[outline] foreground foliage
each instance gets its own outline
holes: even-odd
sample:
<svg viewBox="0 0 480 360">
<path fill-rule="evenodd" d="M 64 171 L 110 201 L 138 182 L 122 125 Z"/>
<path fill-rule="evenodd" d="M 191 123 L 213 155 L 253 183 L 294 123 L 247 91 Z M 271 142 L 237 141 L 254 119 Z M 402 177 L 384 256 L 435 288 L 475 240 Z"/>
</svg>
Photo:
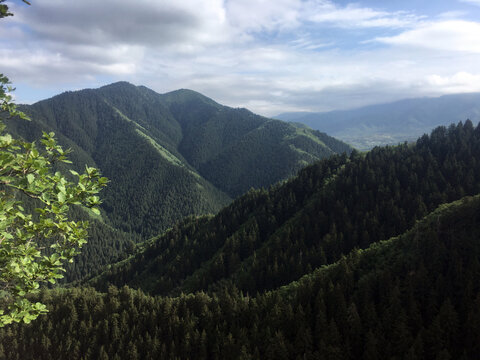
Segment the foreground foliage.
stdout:
<svg viewBox="0 0 480 360">
<path fill-rule="evenodd" d="M 70 181 L 58 171 L 54 171 L 54 165 L 59 162 L 68 162 L 65 151 L 57 144 L 53 133 L 43 133 L 40 150 L 37 144 L 14 138 L 6 132 L 4 121 L 14 117 L 27 118 L 12 102 L 7 78 L 0 74 L 0 326 L 21 321 L 28 323 L 42 313 L 47 312 L 45 305 L 39 302 L 32 303 L 27 296 L 37 292 L 41 284 L 46 282 L 55 283 L 57 279 L 63 277 L 65 262 L 72 261 L 73 257 L 86 242 L 88 222 L 70 221 L 67 215 L 70 205 L 82 205 L 99 214 L 100 198 L 96 195 L 107 182 L 95 168 L 87 167 L 83 175 L 72 170 L 71 175 L 76 178 L 75 182 Z"/>
</svg>

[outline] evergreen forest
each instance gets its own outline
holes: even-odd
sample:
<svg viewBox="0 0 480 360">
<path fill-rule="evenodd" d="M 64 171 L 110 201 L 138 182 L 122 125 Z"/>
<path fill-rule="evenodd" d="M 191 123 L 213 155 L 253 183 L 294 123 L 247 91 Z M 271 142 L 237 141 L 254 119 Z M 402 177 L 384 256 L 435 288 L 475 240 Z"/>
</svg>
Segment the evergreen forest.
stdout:
<svg viewBox="0 0 480 360">
<path fill-rule="evenodd" d="M 280 178 L 252 189 L 235 190 L 236 180 L 219 190 L 213 179 L 194 177 L 224 195 L 226 205 L 218 211 L 193 213 L 154 235 L 118 225 L 120 211 L 113 208 L 113 195 L 107 194 L 102 215 L 94 220 L 97 239 L 105 239 L 103 255 L 84 252 L 83 258 L 105 256 L 105 261 L 92 262 L 92 271 L 77 270 L 76 281 L 51 289 L 43 289 L 36 299 L 46 304 L 50 312 L 30 324 L 15 324 L 0 329 L 0 359 L 433 359 L 476 359 L 480 349 L 480 126 L 467 121 L 439 128 L 411 143 L 380 147 L 361 153 L 333 140 L 321 142 L 335 150 L 323 159 L 315 160 L 287 179 Z M 177 120 L 183 135 L 176 147 L 168 148 L 168 153 L 181 161 L 183 170 L 198 174 L 226 163 L 229 156 L 239 155 L 231 161 L 239 165 L 262 160 L 240 157 L 242 147 L 256 149 L 258 131 L 279 134 L 289 149 L 308 147 L 313 152 L 321 134 L 306 129 L 264 120 L 244 110 L 226 109 L 195 93 L 183 90 L 160 97 L 160 109 Z M 207 128 L 219 129 L 221 113 L 228 111 L 251 119 L 251 129 L 237 142 L 228 138 L 233 132 L 225 130 L 223 140 L 235 145 L 229 147 L 209 141 Z M 206 115 L 202 127 L 178 104 L 182 101 L 201 101 L 200 114 L 209 109 L 217 115 Z M 117 107 L 119 117 L 135 129 L 171 125 L 141 122 L 124 108 Z M 140 92 L 157 99 L 148 89 L 122 84 L 113 85 Z M 37 115 L 53 111 L 48 102 L 36 104 Z M 188 145 L 188 131 L 206 135 Z M 87 155 L 101 168 L 104 160 Z M 150 135 L 149 145 L 158 144 L 160 140 Z M 93 216 L 78 208 L 76 216 Z M 100 122 L 87 131 L 100 131 Z M 239 179 L 234 172 L 228 172 L 229 179 Z M 121 241 L 111 242 L 116 233 Z M 83 124 L 79 117 L 71 124 Z M 187 151 L 196 146 L 204 150 Z"/>
</svg>

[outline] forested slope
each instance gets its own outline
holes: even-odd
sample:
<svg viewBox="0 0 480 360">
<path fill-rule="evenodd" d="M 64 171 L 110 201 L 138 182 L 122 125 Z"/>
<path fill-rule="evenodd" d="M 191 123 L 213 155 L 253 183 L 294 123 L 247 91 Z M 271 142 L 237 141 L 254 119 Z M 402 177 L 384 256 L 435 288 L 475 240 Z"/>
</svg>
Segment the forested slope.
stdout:
<svg viewBox="0 0 480 360">
<path fill-rule="evenodd" d="M 49 128 L 59 134 L 59 140 L 68 139 L 67 145 L 75 144 L 73 153 L 86 154 L 80 159 L 73 159 L 76 166 L 81 167 L 83 163 L 93 164 L 101 169 L 102 173 L 110 179 L 110 184 L 103 193 L 103 209 L 114 227 L 146 236 L 160 232 L 183 217 L 192 214 L 216 212 L 231 199 L 203 179 L 185 162 L 175 149 L 181 135 L 181 131 L 165 107 L 150 97 L 141 95 L 138 89 L 132 85 L 124 83 L 118 83 L 101 89 L 66 93 L 24 109 L 36 123 L 46 124 Z"/>
<path fill-rule="evenodd" d="M 203 177 L 234 198 L 253 188 L 265 187 L 292 176 L 306 165 L 333 154 L 350 153 L 352 148 L 344 143 L 318 131 L 307 128 L 300 129 L 292 124 L 270 119 L 254 114 L 246 109 L 235 109 L 220 105 L 208 98 L 191 90 L 180 90 L 162 95 L 162 101 L 182 127 L 183 137 L 179 145 L 179 150 L 189 163 L 197 169 Z"/>
<path fill-rule="evenodd" d="M 480 126 L 475 127 L 468 121 L 448 128 L 441 127 L 422 137 L 413 145 L 376 148 L 364 155 L 355 152 L 350 156 L 335 156 L 306 168 L 295 178 L 268 191 L 253 191 L 240 198 L 211 219 L 192 218 L 174 227 L 171 231 L 147 244 L 145 248 L 129 260 L 113 266 L 101 276 L 92 280 L 92 284 L 103 290 L 110 283 L 120 286 L 125 283 L 153 294 L 172 295 L 202 290 L 214 290 L 220 286 L 234 286 L 251 294 L 285 285 L 320 266 L 332 263 L 356 248 L 365 248 L 378 241 L 403 233 L 429 212 L 441 204 L 469 195 L 480 193 Z"/>
<path fill-rule="evenodd" d="M 252 297 L 233 289 L 208 295 L 202 292 L 173 298 L 152 297 L 126 287 L 110 287 L 106 293 L 99 293 L 91 288 L 43 291 L 41 301 L 47 303 L 52 312 L 29 325 L 23 324 L 0 329 L 0 359 L 156 359 L 403 359 L 475 359 L 479 352 L 480 320 L 480 286 L 478 280 L 480 269 L 480 196 L 474 196 L 441 206 L 401 236 L 373 244 L 365 250 L 355 250 L 333 264 L 318 269 L 298 281 L 276 290 Z"/>
<path fill-rule="evenodd" d="M 300 131 L 290 124 L 261 117 L 243 109 L 234 109 L 221 105 L 198 93 L 188 90 L 182 90 L 162 95 L 146 88 L 120 82 L 100 88 L 65 93 L 22 109 L 34 119 L 34 127 L 24 124 L 16 129 L 21 135 L 33 138 L 44 128 L 57 132 L 61 142 L 74 149 L 76 167 L 81 167 L 86 163 L 98 166 L 111 182 L 104 194 L 104 207 L 107 216 L 115 227 L 147 236 L 158 234 L 185 216 L 195 214 L 215 213 L 235 197 L 253 187 L 267 186 L 293 175 L 305 165 L 335 153 L 350 152 L 349 146 L 318 132 L 306 129 Z M 257 166 L 262 164 L 263 174 L 257 173 Z M 270 144 L 280 144 L 271 150 Z"/>
<path fill-rule="evenodd" d="M 111 182 L 101 195 L 103 201 L 101 222 L 92 222 L 91 239 L 76 262 L 74 271 L 67 272 L 70 280 L 95 272 L 126 254 L 125 249 L 132 249 L 132 243 L 159 234 L 188 215 L 215 214 L 236 196 L 253 187 L 267 186 L 293 175 L 305 165 L 332 154 L 352 151 L 348 145 L 315 131 L 306 129 L 300 130 L 289 124 L 264 118 L 243 109 L 234 109 L 221 105 L 195 91 L 181 90 L 162 95 L 144 87 L 137 87 L 124 81 L 99 88 L 65 93 L 29 106 L 21 107 L 33 120 L 29 122 L 18 120 L 9 122 L 9 130 L 16 135 L 33 140 L 39 138 L 42 131 L 55 132 L 60 144 L 73 150 L 70 155 L 73 169 L 82 170 L 85 165 L 98 167 Z"/>
</svg>

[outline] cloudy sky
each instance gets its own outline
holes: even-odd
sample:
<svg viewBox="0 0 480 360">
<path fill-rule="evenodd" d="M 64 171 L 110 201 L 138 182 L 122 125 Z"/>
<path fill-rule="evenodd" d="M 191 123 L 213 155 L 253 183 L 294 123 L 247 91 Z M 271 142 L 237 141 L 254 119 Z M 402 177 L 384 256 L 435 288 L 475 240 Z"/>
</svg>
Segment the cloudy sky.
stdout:
<svg viewBox="0 0 480 360">
<path fill-rule="evenodd" d="M 8 76 L 16 87 L 16 102 L 32 103 L 67 90 L 97 87 L 120 80 L 147 86 L 160 93 L 182 88 L 197 90 L 223 104 L 236 107 L 245 107 L 260 114 L 270 116 L 286 111 L 327 111 L 420 96 L 437 96 L 442 94 L 480 91 L 480 0 L 399 0 L 379 1 L 367 0 L 354 2 L 339 0 L 94 0 L 31 0 L 32 6 L 25 5 L 19 0 L 6 1 L 15 16 L 0 20 L 0 72 Z"/>
</svg>

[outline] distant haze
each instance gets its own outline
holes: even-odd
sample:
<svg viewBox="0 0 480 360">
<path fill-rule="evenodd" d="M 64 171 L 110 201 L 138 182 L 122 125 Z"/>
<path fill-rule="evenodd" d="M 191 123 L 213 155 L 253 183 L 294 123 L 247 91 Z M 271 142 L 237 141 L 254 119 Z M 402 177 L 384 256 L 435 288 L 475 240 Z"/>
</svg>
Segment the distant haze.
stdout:
<svg viewBox="0 0 480 360">
<path fill-rule="evenodd" d="M 448 125 L 469 119 L 475 123 L 480 122 L 480 93 L 447 95 L 435 98 L 422 98 L 402 100 L 396 102 L 369 106 L 346 111 L 336 111 L 321 113 L 297 112 L 283 113 L 274 117 L 278 119 L 305 124 L 314 129 L 320 130 L 349 143 L 358 149 L 365 150 L 378 145 L 391 144 L 396 144 L 400 142 L 414 140 L 425 133 L 429 133 L 434 127 L 441 125 Z"/>
</svg>

